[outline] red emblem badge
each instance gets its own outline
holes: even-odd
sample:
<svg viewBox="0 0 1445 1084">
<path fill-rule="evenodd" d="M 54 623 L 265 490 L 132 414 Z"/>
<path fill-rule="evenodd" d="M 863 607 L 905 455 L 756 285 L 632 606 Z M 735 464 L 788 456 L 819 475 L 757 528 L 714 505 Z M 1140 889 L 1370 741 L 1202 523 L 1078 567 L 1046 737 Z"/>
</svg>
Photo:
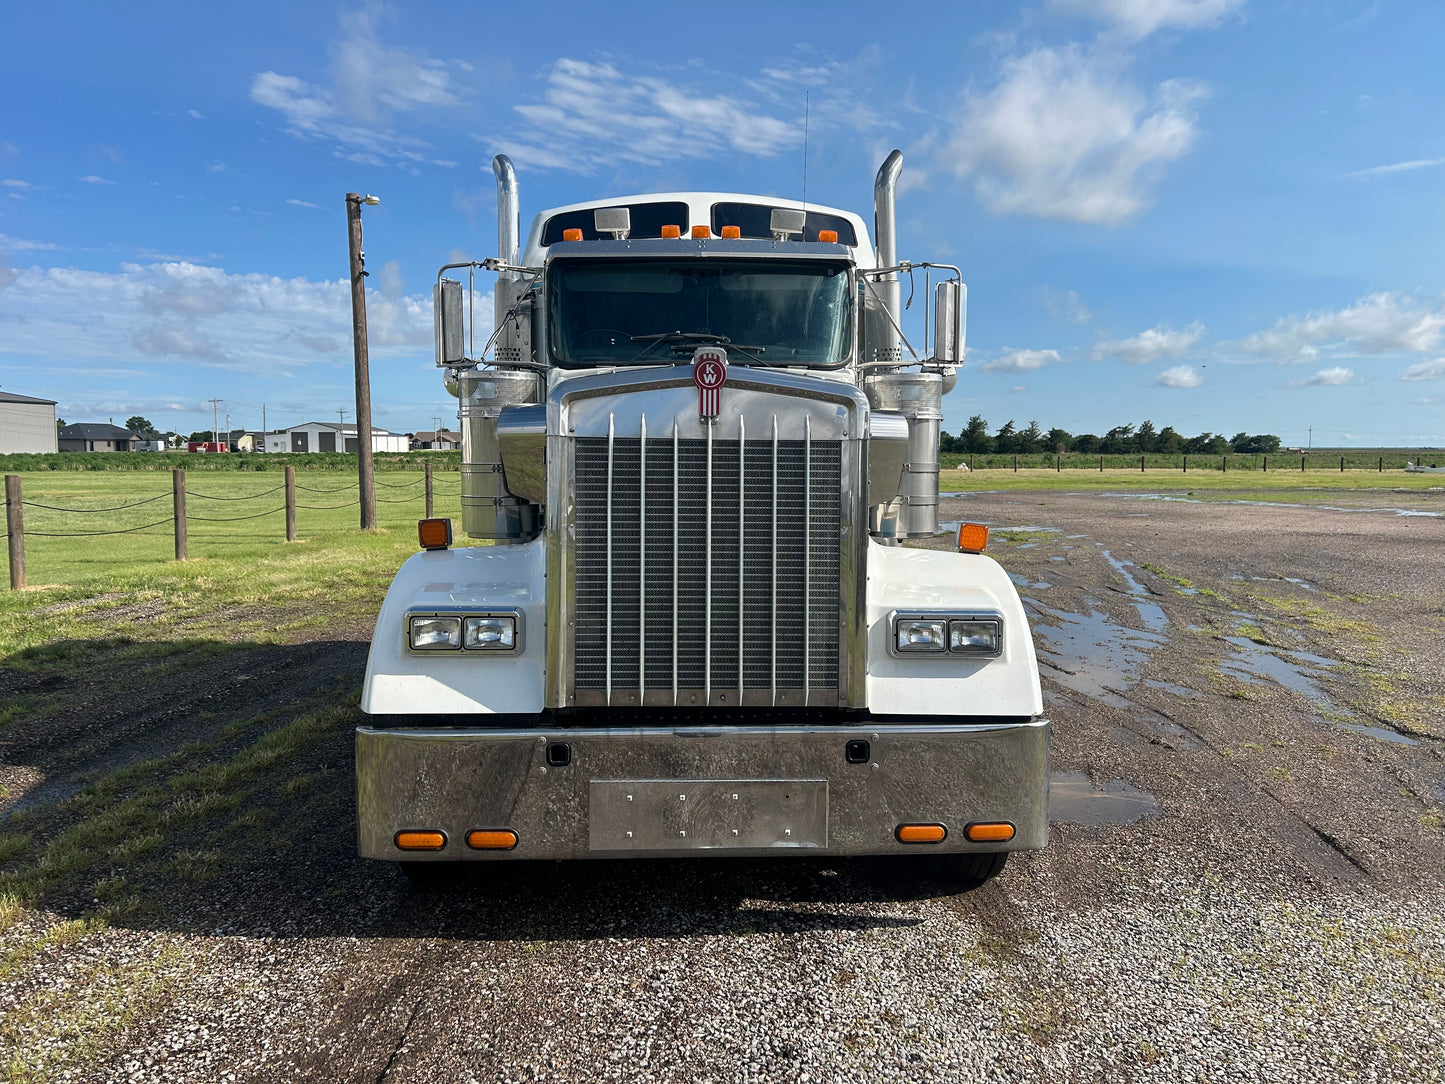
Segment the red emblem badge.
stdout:
<svg viewBox="0 0 1445 1084">
<path fill-rule="evenodd" d="M 694 354 L 694 381 L 700 391 L 699 414 L 704 419 L 717 418 L 720 408 L 720 390 L 727 378 L 727 355 L 725 350 L 716 346 L 704 346 L 697 349 Z"/>
</svg>

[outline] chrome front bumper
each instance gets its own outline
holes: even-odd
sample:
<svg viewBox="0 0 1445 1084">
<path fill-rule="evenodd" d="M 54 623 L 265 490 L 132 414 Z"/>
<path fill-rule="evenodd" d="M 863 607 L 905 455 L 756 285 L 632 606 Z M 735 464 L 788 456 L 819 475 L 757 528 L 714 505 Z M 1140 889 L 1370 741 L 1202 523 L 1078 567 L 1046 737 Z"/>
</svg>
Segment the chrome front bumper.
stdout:
<svg viewBox="0 0 1445 1084">
<path fill-rule="evenodd" d="M 425 861 L 805 854 L 840 855 L 1039 849 L 1047 843 L 1048 720 L 970 725 L 765 726 L 612 729 L 558 728 L 510 730 L 357 728 L 358 853 L 367 858 Z M 970 843 L 963 830 L 970 822 L 1012 822 L 1017 832 L 1009 843 Z M 939 844 L 900 844 L 894 837 L 899 824 L 942 823 L 949 831 Z M 465 840 L 473 829 L 511 829 L 519 839 L 512 850 L 473 850 Z M 441 831 L 447 840 L 442 850 L 400 851 L 394 837 L 404 830 Z M 870 745 L 867 763 L 848 763 L 846 743 L 862 740 Z M 566 743 L 567 764 L 547 763 L 560 758 L 556 743 Z"/>
</svg>

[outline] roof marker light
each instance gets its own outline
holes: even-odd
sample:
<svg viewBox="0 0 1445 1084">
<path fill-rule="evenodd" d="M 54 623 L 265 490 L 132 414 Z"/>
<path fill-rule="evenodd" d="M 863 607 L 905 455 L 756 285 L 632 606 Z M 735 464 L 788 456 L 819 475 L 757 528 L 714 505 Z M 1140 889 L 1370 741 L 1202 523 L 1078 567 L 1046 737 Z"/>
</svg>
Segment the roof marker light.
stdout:
<svg viewBox="0 0 1445 1084">
<path fill-rule="evenodd" d="M 569 228 L 563 230 L 563 241 L 568 242 L 579 242 L 583 240 L 583 231 L 579 228 Z"/>
<path fill-rule="evenodd" d="M 709 226 L 705 224 L 699 224 L 691 226 L 691 237 L 694 239 L 707 239 L 711 237 L 711 232 Z"/>
<path fill-rule="evenodd" d="M 664 239 L 679 239 L 681 236 L 681 231 L 679 226 L 670 224 L 661 226 L 660 236 Z"/>
<path fill-rule="evenodd" d="M 740 227 L 733 225 L 725 225 L 721 227 L 721 237 L 725 239 L 740 239 L 741 235 Z"/>
<path fill-rule="evenodd" d="M 838 243 L 838 233 L 834 230 L 820 230 L 818 237 L 819 242 L 828 243 Z"/>
</svg>

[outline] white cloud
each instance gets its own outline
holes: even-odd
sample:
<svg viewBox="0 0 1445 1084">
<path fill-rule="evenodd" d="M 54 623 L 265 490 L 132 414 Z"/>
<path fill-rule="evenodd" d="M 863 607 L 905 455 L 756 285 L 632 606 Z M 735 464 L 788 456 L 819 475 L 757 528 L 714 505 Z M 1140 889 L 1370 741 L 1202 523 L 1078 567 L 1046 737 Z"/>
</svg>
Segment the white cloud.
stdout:
<svg viewBox="0 0 1445 1084">
<path fill-rule="evenodd" d="M 1009 390 L 1009 394 L 1019 394 L 1027 392 L 1027 387 L 1022 385 L 1014 385 Z"/>
<path fill-rule="evenodd" d="M 314 209 L 319 209 L 319 205 L 315 203 L 295 198 L 288 198 L 285 202 L 289 205 Z"/>
<path fill-rule="evenodd" d="M 206 170 L 211 173 L 221 173 L 226 171 L 227 167 L 225 163 L 220 161 L 213 161 L 207 165 Z"/>
<path fill-rule="evenodd" d="M 1035 370 L 1051 362 L 1058 362 L 1062 360 L 1057 350 L 1051 349 L 1042 350 L 1015 350 L 980 367 L 980 372 L 992 372 L 1021 373 Z"/>
<path fill-rule="evenodd" d="M 1179 357 L 1189 352 L 1203 337 L 1205 329 L 1203 324 L 1197 321 L 1180 331 L 1176 331 L 1164 324 L 1126 339 L 1100 342 L 1094 346 L 1091 355 L 1094 361 L 1113 357 L 1130 364 L 1147 364 L 1161 359 Z"/>
<path fill-rule="evenodd" d="M 1192 388 L 1200 386 L 1202 379 L 1200 375 L 1191 365 L 1180 365 L 1161 371 L 1153 383 L 1153 386 L 1173 388 Z"/>
<path fill-rule="evenodd" d="M 1411 365 L 1400 373 L 1400 379 L 1408 381 L 1417 381 L 1445 379 L 1445 358 L 1440 358 L 1432 361 L 1422 362 Z"/>
<path fill-rule="evenodd" d="M 204 119 L 204 115 L 195 109 L 188 109 L 188 115 L 195 119 Z"/>
<path fill-rule="evenodd" d="M 1311 313 L 1302 318 L 1292 315 L 1280 319 L 1273 328 L 1252 334 L 1236 345 L 1245 354 L 1284 365 L 1310 363 L 1317 358 L 1322 348 L 1374 355 L 1385 355 L 1428 351 L 1440 344 L 1445 327 L 1445 309 L 1426 306 L 1388 291 L 1366 296 L 1345 309 Z"/>
<path fill-rule="evenodd" d="M 380 164 L 385 158 L 424 162 L 429 144 L 420 138 L 395 133 L 392 122 L 398 114 L 414 113 L 429 117 L 437 110 L 458 105 L 462 99 L 453 84 L 449 65 L 420 51 L 381 44 L 371 16 L 364 12 L 347 16 L 346 25 L 351 34 L 334 46 L 329 86 L 319 86 L 293 76 L 267 71 L 254 75 L 250 93 L 254 102 L 281 112 L 292 135 L 336 143 L 343 158 Z"/>
<path fill-rule="evenodd" d="M 1303 380 L 1291 382 L 1292 387 L 1326 386 L 1342 385 L 1356 382 L 1356 377 L 1354 371 L 1346 367 L 1331 367 L 1317 372 L 1313 375 Z"/>
<path fill-rule="evenodd" d="M 106 185 L 114 184 L 115 182 L 106 178 L 92 174 L 91 175 L 79 176 L 75 179 L 84 183 Z"/>
<path fill-rule="evenodd" d="M 384 263 L 378 271 L 376 285 L 385 296 L 392 297 L 401 297 L 404 293 L 404 281 L 400 271 L 399 261 L 392 260 Z"/>
<path fill-rule="evenodd" d="M 530 166 L 587 172 L 619 162 L 660 165 L 681 159 L 711 158 L 729 152 L 771 157 L 802 143 L 801 120 L 780 119 L 743 97 L 683 86 L 655 76 L 626 74 L 611 64 L 561 58 L 550 69 L 542 102 L 514 107 L 529 128 L 520 138 L 498 140 L 500 148 Z"/>
<path fill-rule="evenodd" d="M 1134 40 L 1139 40 L 1161 29 L 1194 29 L 1213 26 L 1243 6 L 1244 0 L 1049 0 L 1049 10 L 1088 17 L 1108 23 L 1120 33 Z"/>
<path fill-rule="evenodd" d="M 52 242 L 47 242 L 28 240 L 13 237 L 0 233 L 0 249 L 11 251 L 52 250 L 58 250 L 59 246 Z"/>
<path fill-rule="evenodd" d="M 21 179 L 5 178 L 0 184 L 6 187 L 18 189 L 27 189 L 33 186 L 29 183 Z"/>
<path fill-rule="evenodd" d="M 1364 178 L 1381 176 L 1433 167 L 1445 164 L 1445 158 L 1434 158 L 1405 161 L 1362 169 L 1346 173 L 1342 176 L 1348 178 Z"/>
<path fill-rule="evenodd" d="M 1117 224 L 1147 206 L 1149 191 L 1167 165 L 1187 153 L 1197 137 L 1196 105 L 1206 95 L 1202 84 L 1186 80 L 1163 81 L 1147 93 L 1129 81 L 1114 56 L 1073 45 L 1062 48 L 1040 48 L 1005 61 L 1000 82 L 985 94 L 970 94 L 939 156 L 942 168 L 961 180 L 970 179 L 980 200 L 993 211 L 1100 224 Z"/>
<path fill-rule="evenodd" d="M 259 273 L 231 274 L 222 269 L 183 262 L 123 265 L 119 272 L 107 273 L 65 268 L 29 268 L 14 272 L 14 281 L 0 293 L 1 357 L 42 358 L 59 373 L 72 365 L 119 365 L 169 360 L 274 376 L 292 373 L 308 364 L 325 363 L 351 338 L 350 290 L 346 280 L 285 279 Z M 372 354 L 376 358 L 423 358 L 433 337 L 430 297 L 391 296 L 372 290 L 367 297 Z M 490 303 L 479 298 L 478 312 L 490 312 Z"/>
</svg>

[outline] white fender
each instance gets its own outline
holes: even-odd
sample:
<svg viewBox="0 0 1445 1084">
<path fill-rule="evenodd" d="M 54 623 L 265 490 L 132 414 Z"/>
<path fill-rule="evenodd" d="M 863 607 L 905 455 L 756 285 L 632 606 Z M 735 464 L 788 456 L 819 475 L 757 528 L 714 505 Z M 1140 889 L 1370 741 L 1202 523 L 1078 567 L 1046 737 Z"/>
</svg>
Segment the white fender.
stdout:
<svg viewBox="0 0 1445 1084">
<path fill-rule="evenodd" d="M 1001 567 L 990 557 L 937 550 L 882 546 L 870 541 L 867 549 L 868 707 L 874 713 L 955 716 L 1034 716 L 1043 712 L 1036 657 L 1027 619 L 1015 587 Z M 1004 617 L 1004 651 L 1000 658 L 971 660 L 947 656 L 900 658 L 890 654 L 890 616 L 895 610 L 996 611 Z"/>
<path fill-rule="evenodd" d="M 381 608 L 369 654 L 361 705 L 368 714 L 487 713 L 536 713 L 544 708 L 546 641 L 545 616 L 545 552 L 543 538 L 524 545 L 469 547 L 416 553 L 404 563 L 394 579 Z M 522 652 L 506 657 L 473 652 L 439 655 L 414 654 L 407 650 L 405 620 L 410 610 L 515 609 L 522 613 Z"/>
</svg>

